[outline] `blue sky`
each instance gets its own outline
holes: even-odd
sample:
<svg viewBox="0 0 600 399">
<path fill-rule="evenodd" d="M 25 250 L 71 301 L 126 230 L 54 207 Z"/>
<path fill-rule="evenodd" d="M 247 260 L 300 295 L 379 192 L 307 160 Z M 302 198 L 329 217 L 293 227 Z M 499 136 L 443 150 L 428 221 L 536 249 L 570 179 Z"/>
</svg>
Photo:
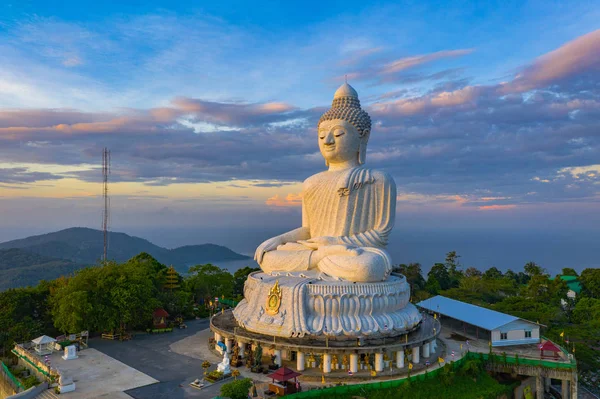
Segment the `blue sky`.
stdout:
<svg viewBox="0 0 600 399">
<path fill-rule="evenodd" d="M 316 141 L 316 122 L 346 74 L 375 122 L 367 160 L 371 166 L 389 170 L 398 184 L 398 229 L 558 230 L 572 232 L 573 239 L 598 232 L 600 220 L 600 8 L 596 2 L 250 2 L 55 2 L 20 1 L 0 4 L 0 233 L 1 240 L 73 225 L 100 227 L 100 150 L 107 145 L 113 152 L 112 186 L 113 229 L 155 237 L 160 229 L 195 231 L 258 226 L 276 231 L 299 223 L 300 181 L 323 168 Z"/>
</svg>

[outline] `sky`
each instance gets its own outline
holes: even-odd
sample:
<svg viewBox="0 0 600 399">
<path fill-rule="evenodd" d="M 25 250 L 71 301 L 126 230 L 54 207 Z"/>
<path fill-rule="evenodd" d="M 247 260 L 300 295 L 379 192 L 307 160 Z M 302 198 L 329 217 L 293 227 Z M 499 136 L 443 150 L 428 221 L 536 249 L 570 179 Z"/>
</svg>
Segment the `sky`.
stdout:
<svg viewBox="0 0 600 399">
<path fill-rule="evenodd" d="M 259 2 L 224 1 L 214 2 L 45 2 L 24 0 L 0 3 L 0 241 L 76 226 L 101 228 L 101 154 L 103 146 L 111 149 L 111 229 L 137 235 L 169 247 L 206 242 L 221 243 L 246 254 L 267 237 L 300 225 L 301 181 L 326 167 L 317 146 L 316 122 L 331 103 L 334 91 L 347 77 L 373 121 L 366 164 L 389 171 L 398 185 L 396 230 L 389 247 L 395 261 L 431 263 L 443 259 L 446 251 L 459 250 L 466 265 L 520 268 L 528 260 L 537 260 L 550 268 L 600 266 L 593 251 L 600 234 L 600 4 L 591 1 L 389 2 Z"/>
</svg>

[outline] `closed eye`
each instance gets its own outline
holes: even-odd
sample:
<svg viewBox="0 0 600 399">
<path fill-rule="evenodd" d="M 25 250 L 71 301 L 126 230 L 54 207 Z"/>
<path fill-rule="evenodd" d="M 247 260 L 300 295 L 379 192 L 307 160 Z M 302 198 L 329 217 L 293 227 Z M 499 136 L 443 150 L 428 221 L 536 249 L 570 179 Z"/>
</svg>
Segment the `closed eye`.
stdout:
<svg viewBox="0 0 600 399">
<path fill-rule="evenodd" d="M 339 137 L 345 134 L 345 132 L 343 131 L 339 132 L 336 132 L 334 136 L 337 137 Z"/>
</svg>

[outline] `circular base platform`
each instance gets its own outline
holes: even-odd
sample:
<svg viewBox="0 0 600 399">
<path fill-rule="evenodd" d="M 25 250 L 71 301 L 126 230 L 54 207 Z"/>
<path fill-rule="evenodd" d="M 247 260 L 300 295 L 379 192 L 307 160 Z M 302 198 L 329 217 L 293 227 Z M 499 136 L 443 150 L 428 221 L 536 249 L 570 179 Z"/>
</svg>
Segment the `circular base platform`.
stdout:
<svg viewBox="0 0 600 399">
<path fill-rule="evenodd" d="M 439 320 L 424 315 L 422 320 L 416 328 L 409 332 L 400 336 L 363 336 L 357 337 L 337 336 L 319 336 L 289 337 L 285 338 L 253 332 L 239 326 L 230 310 L 212 317 L 210 326 L 211 330 L 221 338 L 234 340 L 240 342 L 256 344 L 260 343 L 264 347 L 308 353 L 337 353 L 341 354 L 352 353 L 359 354 L 398 351 L 416 347 L 433 342 L 440 333 L 441 327 Z"/>
<path fill-rule="evenodd" d="M 256 272 L 249 275 L 245 285 L 244 293 L 245 299 L 234 309 L 234 315 L 238 325 L 251 332 L 284 338 L 293 337 L 328 337 L 331 342 L 331 337 L 390 337 L 402 335 L 412 331 L 420 325 L 422 316 L 410 301 L 410 288 L 403 275 L 392 275 L 386 281 L 369 283 L 356 283 L 345 281 L 330 281 L 289 274 L 273 275 L 261 272 Z"/>
</svg>

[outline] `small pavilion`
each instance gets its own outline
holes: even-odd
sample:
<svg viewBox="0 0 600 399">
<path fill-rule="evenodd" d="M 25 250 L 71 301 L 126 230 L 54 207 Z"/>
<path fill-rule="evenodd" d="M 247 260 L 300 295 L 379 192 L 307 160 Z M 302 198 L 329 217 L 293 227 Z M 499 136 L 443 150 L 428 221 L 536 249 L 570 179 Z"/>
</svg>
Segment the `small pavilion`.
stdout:
<svg viewBox="0 0 600 399">
<path fill-rule="evenodd" d="M 551 341 L 548 340 L 543 343 L 539 345 L 540 353 L 540 357 L 543 358 L 555 358 L 555 359 L 559 357 L 559 353 L 563 352 L 560 348 Z M 552 352 L 552 355 L 549 355 L 548 352 Z"/>
<path fill-rule="evenodd" d="M 297 392 L 296 385 L 297 387 L 297 376 L 303 375 L 286 367 L 282 367 L 267 376 L 273 380 L 269 385 L 269 390 L 275 392 L 278 396 L 282 396 L 293 393 Z M 289 381 L 293 379 L 293 382 Z"/>
<path fill-rule="evenodd" d="M 56 340 L 53 338 L 44 335 L 32 340 L 32 344 L 34 345 L 35 351 L 40 356 L 51 354 L 53 353 L 53 347 Z"/>
<path fill-rule="evenodd" d="M 162 329 L 167 327 L 166 321 L 169 316 L 168 312 L 161 308 L 159 308 L 154 311 L 152 315 L 153 319 L 153 324 L 154 328 Z"/>
</svg>

